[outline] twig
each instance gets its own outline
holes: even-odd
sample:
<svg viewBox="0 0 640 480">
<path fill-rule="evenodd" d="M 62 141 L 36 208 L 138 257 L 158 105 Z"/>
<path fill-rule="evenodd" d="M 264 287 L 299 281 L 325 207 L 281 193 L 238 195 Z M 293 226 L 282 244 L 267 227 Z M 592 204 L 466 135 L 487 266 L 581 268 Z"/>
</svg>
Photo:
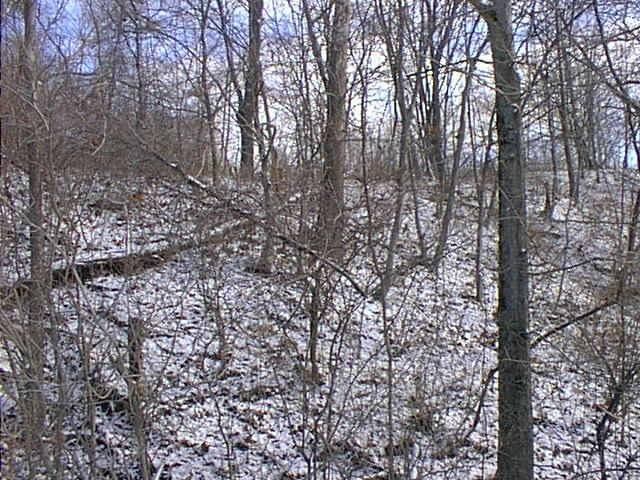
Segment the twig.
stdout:
<svg viewBox="0 0 640 480">
<path fill-rule="evenodd" d="M 611 259 L 604 257 L 594 257 L 574 264 L 562 267 L 557 267 L 541 271 L 528 272 L 530 276 L 541 276 L 570 270 L 586 265 L 599 261 L 611 261 Z"/>
</svg>

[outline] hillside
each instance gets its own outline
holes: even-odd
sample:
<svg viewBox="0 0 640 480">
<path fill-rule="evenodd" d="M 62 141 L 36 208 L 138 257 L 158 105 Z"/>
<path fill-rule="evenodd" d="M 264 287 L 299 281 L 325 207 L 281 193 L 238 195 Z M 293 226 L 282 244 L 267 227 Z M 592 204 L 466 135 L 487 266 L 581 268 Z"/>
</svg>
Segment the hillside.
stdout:
<svg viewBox="0 0 640 480">
<path fill-rule="evenodd" d="M 381 299 L 378 288 L 386 256 L 395 195 L 393 184 L 380 181 L 366 187 L 354 180 L 348 184 L 349 220 L 345 259 L 339 267 L 301 248 L 300 232 L 313 223 L 313 210 L 300 214 L 307 197 L 292 190 L 280 196 L 274 266 L 269 275 L 254 272 L 264 231 L 238 210 L 262 216 L 259 198 L 251 189 L 221 191 L 217 199 L 172 178 L 144 181 L 98 179 L 64 191 L 70 202 L 51 211 L 49 230 L 57 239 L 51 266 L 69 273 L 52 291 L 48 319 L 56 332 L 50 331 L 45 382 L 51 422 L 63 414 L 61 446 L 76 478 L 138 478 L 135 423 L 142 420 L 154 479 L 292 479 L 296 478 L 383 479 L 391 465 L 400 478 L 492 479 L 496 460 L 495 310 L 496 306 L 495 212 L 489 212 L 479 266 L 483 290 L 477 298 L 475 275 L 478 204 L 472 180 L 460 184 L 446 252 L 437 272 L 414 260 L 418 252 L 413 196 L 407 193 L 396 257 L 397 273 L 386 299 Z M 625 253 L 639 177 L 631 172 L 613 171 L 585 177 L 580 207 L 569 206 L 563 179 L 552 220 L 543 219 L 545 173 L 529 174 L 529 241 L 536 479 L 597 479 L 603 468 L 614 478 L 640 478 L 640 333 L 636 252 Z M 23 311 L 21 299 L 5 299 L 0 319 L 2 340 L 2 478 L 23 478 L 20 419 L 15 400 Z M 17 203 L 6 205 L 3 241 L 5 287 L 25 277 L 26 227 Z M 105 269 L 79 279 L 69 266 L 139 252 L 167 254 L 139 268 Z M 433 246 L 440 228 L 434 186 L 423 181 L 415 192 L 426 245 Z M 311 366 L 309 327 L 314 320 L 318 325 L 318 373 Z M 141 388 L 142 407 L 131 406 L 131 389 Z M 132 340 L 144 345 L 141 360 L 131 358 Z M 18 200 L 23 179 L 15 177 L 8 188 Z M 132 379 L 132 361 L 143 370 Z M 141 338 L 130 337 L 134 326 Z"/>
</svg>

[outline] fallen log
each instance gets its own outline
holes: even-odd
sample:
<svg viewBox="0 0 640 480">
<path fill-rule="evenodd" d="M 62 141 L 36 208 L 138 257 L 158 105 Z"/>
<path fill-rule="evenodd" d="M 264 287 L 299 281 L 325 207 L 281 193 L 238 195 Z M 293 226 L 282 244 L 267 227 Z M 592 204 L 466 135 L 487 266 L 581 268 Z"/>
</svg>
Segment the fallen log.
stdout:
<svg viewBox="0 0 640 480">
<path fill-rule="evenodd" d="M 49 287 L 54 288 L 79 282 L 83 283 L 99 277 L 133 275 L 163 264 L 179 253 L 195 248 L 201 245 L 207 245 L 224 240 L 230 235 L 231 231 L 237 232 L 253 225 L 251 220 L 240 220 L 221 227 L 219 231 L 202 240 L 195 240 L 157 250 L 145 252 L 137 252 L 121 256 L 113 257 L 99 258 L 84 262 L 78 262 L 59 268 L 51 270 L 49 277 Z M 0 307 L 4 308 L 9 307 L 13 308 L 17 305 L 19 300 L 24 299 L 33 283 L 30 279 L 24 279 L 7 286 L 0 286 Z"/>
</svg>

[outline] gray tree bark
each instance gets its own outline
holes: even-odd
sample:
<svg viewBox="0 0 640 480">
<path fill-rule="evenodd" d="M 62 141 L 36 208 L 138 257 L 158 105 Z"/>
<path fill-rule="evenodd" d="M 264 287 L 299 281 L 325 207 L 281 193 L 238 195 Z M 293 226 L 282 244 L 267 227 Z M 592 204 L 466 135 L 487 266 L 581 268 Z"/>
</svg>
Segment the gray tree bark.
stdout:
<svg viewBox="0 0 640 480">
<path fill-rule="evenodd" d="M 499 337 L 498 351 L 499 391 L 499 424 L 497 480 L 533 480 L 533 450 L 530 349 L 528 326 L 528 269 L 525 185 L 525 169 L 521 143 L 520 80 L 515 67 L 510 0 L 496 0 L 489 5 L 473 0 L 473 4 L 487 22 L 493 59 L 495 81 L 498 146 L 499 216 L 499 293 L 497 317 Z"/>
</svg>

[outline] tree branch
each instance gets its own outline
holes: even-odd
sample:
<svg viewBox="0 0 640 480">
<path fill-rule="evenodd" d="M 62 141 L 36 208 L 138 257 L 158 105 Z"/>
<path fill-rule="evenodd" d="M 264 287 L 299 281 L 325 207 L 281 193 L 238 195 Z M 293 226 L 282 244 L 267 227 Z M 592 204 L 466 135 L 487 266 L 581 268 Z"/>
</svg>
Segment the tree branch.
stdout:
<svg viewBox="0 0 640 480">
<path fill-rule="evenodd" d="M 234 206 L 231 199 L 223 197 L 211 187 L 205 184 L 194 177 L 186 173 L 176 162 L 172 162 L 161 154 L 150 147 L 147 142 L 131 128 L 131 133 L 137 140 L 144 151 L 158 161 L 175 172 L 188 184 L 195 189 L 213 196 L 216 200 L 221 201 L 225 209 L 238 215 L 259 225 L 276 238 L 299 251 L 308 254 L 337 273 L 348 281 L 358 293 L 364 298 L 369 298 L 368 294 L 365 290 L 353 277 L 349 272 L 339 265 L 326 257 L 323 253 L 318 251 L 287 236 L 276 232 L 270 222 L 238 206 Z"/>
<path fill-rule="evenodd" d="M 604 299 L 604 302 L 596 306 L 584 313 L 570 319 L 552 328 L 532 341 L 530 348 L 534 349 L 542 342 L 547 340 L 552 336 L 569 327 L 611 306 L 615 305 L 618 301 L 617 297 Z"/>
</svg>

